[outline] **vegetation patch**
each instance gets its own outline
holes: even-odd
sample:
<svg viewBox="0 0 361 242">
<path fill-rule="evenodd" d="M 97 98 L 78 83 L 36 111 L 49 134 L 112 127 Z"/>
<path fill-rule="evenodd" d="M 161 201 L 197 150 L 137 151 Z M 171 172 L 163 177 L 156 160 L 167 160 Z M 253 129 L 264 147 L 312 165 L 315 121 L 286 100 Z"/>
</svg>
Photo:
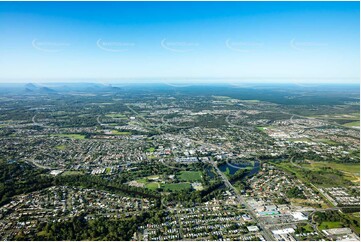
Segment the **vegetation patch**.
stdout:
<svg viewBox="0 0 361 242">
<path fill-rule="evenodd" d="M 145 151 L 150 152 L 154 152 L 155 151 L 155 147 L 150 147 L 152 148 L 149 148 Z"/>
<path fill-rule="evenodd" d="M 112 132 L 111 130 L 112 134 L 117 135 L 131 135 L 131 132 L 124 131 L 112 130 Z"/>
<path fill-rule="evenodd" d="M 360 121 L 353 121 L 355 122 L 350 122 L 343 125 L 343 126 L 350 127 L 360 127 Z"/>
<path fill-rule="evenodd" d="M 319 230 L 329 229 L 335 228 L 350 227 L 356 234 L 360 234 L 360 226 L 359 221 L 358 221 L 353 217 L 346 213 L 341 213 L 337 211 L 325 211 L 323 212 L 316 212 L 314 215 L 314 220 L 318 225 Z"/>
<path fill-rule="evenodd" d="M 268 129 L 269 128 L 271 127 L 263 127 L 259 126 L 255 128 L 259 129 L 257 130 L 263 131 Z"/>
<path fill-rule="evenodd" d="M 310 169 L 315 171 L 319 170 L 330 169 L 335 171 L 336 172 L 341 172 L 343 177 L 345 179 L 355 183 L 359 183 L 360 181 L 360 164 L 358 163 L 346 163 L 326 162 L 318 162 L 310 161 L 307 163 L 303 163 L 300 165 L 306 169 Z"/>
<path fill-rule="evenodd" d="M 321 230 L 329 229 L 338 228 L 342 228 L 343 226 L 341 222 L 336 221 L 334 222 L 323 222 L 317 227 Z"/>
<path fill-rule="evenodd" d="M 309 165 L 304 165 L 307 167 L 318 169 L 324 168 L 327 167 L 337 170 L 338 170 L 351 173 L 356 174 L 359 176 L 360 172 L 360 164 L 358 163 L 354 163 L 352 164 L 348 163 L 344 163 L 326 162 L 310 162 Z"/>
<path fill-rule="evenodd" d="M 314 139 L 313 141 L 317 142 L 321 142 L 329 145 L 338 145 L 338 143 L 334 141 L 327 139 Z"/>
<path fill-rule="evenodd" d="M 292 138 L 288 139 L 289 141 L 296 142 L 310 142 L 310 139 L 306 138 L 297 138 L 299 139 L 295 138 Z"/>
<path fill-rule="evenodd" d="M 293 198 L 306 199 L 306 197 L 304 195 L 302 190 L 301 190 L 297 187 L 293 187 L 289 189 L 286 193 L 287 197 L 289 198 Z"/>
<path fill-rule="evenodd" d="M 144 186 L 147 188 L 153 190 L 157 190 L 155 189 L 160 188 L 160 184 L 157 182 L 152 182 L 148 183 Z"/>
<path fill-rule="evenodd" d="M 302 227 L 305 232 L 314 232 L 314 231 L 313 227 L 309 224 L 307 224 L 303 226 Z"/>
<path fill-rule="evenodd" d="M 62 176 L 66 176 L 77 175 L 81 175 L 85 174 L 81 171 L 64 171 L 61 175 Z"/>
<path fill-rule="evenodd" d="M 164 184 L 161 186 L 165 189 L 164 190 L 176 191 L 185 190 L 191 189 L 191 185 L 188 183 L 173 183 L 169 184 Z"/>
<path fill-rule="evenodd" d="M 53 134 L 52 136 L 60 137 L 64 137 L 72 139 L 85 139 L 85 135 L 79 134 Z"/>
<path fill-rule="evenodd" d="M 276 166 L 293 174 L 298 178 L 306 183 L 312 183 L 316 185 L 324 187 L 341 186 L 348 186 L 353 184 L 349 180 L 345 178 L 345 174 L 340 171 L 332 169 L 333 168 L 323 167 L 319 169 L 309 169 L 297 166 L 290 163 L 281 163 L 277 164 L 275 163 Z"/>
<path fill-rule="evenodd" d="M 136 180 L 138 183 L 146 184 L 147 182 L 147 178 L 143 178 Z"/>
<path fill-rule="evenodd" d="M 61 150 L 65 150 L 66 148 L 66 146 L 64 145 L 59 145 L 54 148 Z"/>
<path fill-rule="evenodd" d="M 180 179 L 186 181 L 192 182 L 196 181 L 200 181 L 202 180 L 202 176 L 200 171 L 182 171 L 180 175 L 179 176 Z"/>
</svg>

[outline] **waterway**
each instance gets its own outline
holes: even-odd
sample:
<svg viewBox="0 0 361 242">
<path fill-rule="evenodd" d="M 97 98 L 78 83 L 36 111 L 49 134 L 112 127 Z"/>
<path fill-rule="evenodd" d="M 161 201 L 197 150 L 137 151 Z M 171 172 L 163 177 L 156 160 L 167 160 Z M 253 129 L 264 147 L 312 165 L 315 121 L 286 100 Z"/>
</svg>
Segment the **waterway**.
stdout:
<svg viewBox="0 0 361 242">
<path fill-rule="evenodd" d="M 214 178 L 216 174 L 213 172 L 212 173 L 212 168 L 210 167 L 206 169 L 207 174 L 212 180 Z"/>
<path fill-rule="evenodd" d="M 234 175 L 239 169 L 245 169 L 251 167 L 253 168 L 248 172 L 244 175 L 247 176 L 251 176 L 258 173 L 260 169 L 260 165 L 258 161 L 254 161 L 253 163 L 253 167 L 251 163 L 244 163 L 236 164 L 228 163 L 222 164 L 219 168 L 222 172 L 226 172 L 228 168 L 229 170 L 230 175 Z"/>
</svg>

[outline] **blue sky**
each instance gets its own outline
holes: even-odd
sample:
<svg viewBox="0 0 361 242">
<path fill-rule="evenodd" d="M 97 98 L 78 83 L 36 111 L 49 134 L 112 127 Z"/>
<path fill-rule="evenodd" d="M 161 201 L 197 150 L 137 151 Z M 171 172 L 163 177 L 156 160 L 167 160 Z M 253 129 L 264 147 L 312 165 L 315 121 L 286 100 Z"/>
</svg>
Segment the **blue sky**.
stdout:
<svg viewBox="0 0 361 242">
<path fill-rule="evenodd" d="M 29 80 L 36 81 L 94 79 L 176 79 L 183 80 L 216 78 L 241 80 L 245 79 L 294 80 L 338 80 L 342 82 L 349 80 L 358 82 L 360 61 L 359 2 L 168 2 L 51 2 L 0 2 L 0 77 L 2 82 L 13 80 Z"/>
</svg>

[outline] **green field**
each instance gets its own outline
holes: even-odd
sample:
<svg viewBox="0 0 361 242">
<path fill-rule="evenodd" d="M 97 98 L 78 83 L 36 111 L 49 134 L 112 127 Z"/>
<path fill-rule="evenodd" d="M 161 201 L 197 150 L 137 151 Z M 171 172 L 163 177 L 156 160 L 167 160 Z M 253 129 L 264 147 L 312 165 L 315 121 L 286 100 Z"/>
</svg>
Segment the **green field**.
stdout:
<svg viewBox="0 0 361 242">
<path fill-rule="evenodd" d="M 302 167 L 299 167 L 293 164 L 289 163 L 281 163 L 277 164 L 275 163 L 276 166 L 290 172 L 295 174 L 297 178 L 306 183 L 312 183 L 317 186 L 325 187 L 336 186 L 348 186 L 352 184 L 346 174 L 341 173 L 341 172 L 335 169 L 325 170 L 320 168 L 326 166 L 316 167 L 312 167 L 308 164 L 302 164 Z M 343 164 L 338 164 L 341 165 Z"/>
<path fill-rule="evenodd" d="M 306 138 L 291 138 L 287 140 L 290 140 L 288 141 L 299 142 L 310 142 L 310 139 Z"/>
<path fill-rule="evenodd" d="M 323 168 L 330 168 L 336 171 L 341 171 L 343 174 L 343 178 L 350 181 L 355 183 L 359 183 L 360 181 L 360 164 L 358 163 L 354 163 L 350 164 L 346 163 L 324 162 L 313 162 L 313 161 L 309 163 L 300 165 L 304 168 L 307 169 L 314 171 L 317 171 Z"/>
<path fill-rule="evenodd" d="M 59 145 L 54 148 L 61 150 L 65 150 L 66 146 L 64 145 Z"/>
<path fill-rule="evenodd" d="M 177 191 L 182 190 L 186 190 L 191 188 L 191 185 L 188 183 L 173 183 L 171 184 L 163 184 L 162 187 L 163 188 L 166 190 Z"/>
<path fill-rule="evenodd" d="M 157 175 L 154 175 L 150 176 L 144 177 L 135 181 L 139 182 L 137 183 L 143 183 L 147 188 L 152 189 L 156 186 L 154 185 L 159 183 L 158 182 L 154 182 L 150 180 L 152 179 L 159 178 L 159 176 Z M 158 185 L 155 187 L 158 188 Z"/>
<path fill-rule="evenodd" d="M 64 137 L 74 139 L 85 139 L 85 135 L 77 134 L 54 134 L 51 136 Z"/>
<path fill-rule="evenodd" d="M 160 184 L 157 182 L 152 182 L 148 183 L 144 186 L 147 188 L 153 190 L 157 190 L 155 189 L 160 188 Z"/>
<path fill-rule="evenodd" d="M 112 134 L 117 135 L 130 135 L 131 133 L 132 132 L 124 131 L 112 130 L 112 132 L 111 130 Z"/>
<path fill-rule="evenodd" d="M 350 122 L 343 125 L 343 126 L 350 127 L 356 126 L 359 127 L 360 125 L 360 121 L 353 121 L 355 122 Z"/>
<path fill-rule="evenodd" d="M 144 187 L 153 190 L 157 190 L 155 189 L 161 188 L 164 190 L 176 191 L 190 189 L 191 187 L 190 183 L 186 182 L 179 183 L 175 183 L 161 184 L 160 182 L 151 180 L 152 179 L 157 179 L 160 177 L 157 175 L 151 175 L 153 176 L 144 177 L 140 179 L 136 180 L 139 184 L 140 183 L 144 184 Z"/>
<path fill-rule="evenodd" d="M 76 175 L 81 175 L 84 173 L 81 171 L 66 171 L 62 173 L 61 176 L 65 176 Z"/>
<path fill-rule="evenodd" d="M 354 163 L 350 164 L 346 163 L 325 162 L 311 162 L 308 164 L 302 164 L 302 166 L 310 168 L 314 168 L 316 169 L 318 168 L 329 167 L 333 169 L 351 173 L 360 175 L 360 164 L 358 163 Z"/>
<path fill-rule="evenodd" d="M 328 229 L 338 228 L 342 228 L 343 226 L 341 222 L 323 222 L 317 227 L 321 230 Z"/>
<path fill-rule="evenodd" d="M 153 147 L 149 148 L 145 151 L 150 152 L 154 152 L 155 150 L 155 148 Z"/>
<path fill-rule="evenodd" d="M 142 178 L 135 181 L 139 182 L 137 183 L 141 183 L 146 184 L 147 182 L 147 178 Z"/>
<path fill-rule="evenodd" d="M 330 145 L 337 145 L 338 143 L 334 141 L 327 139 L 314 139 L 312 140 L 316 142 L 320 142 Z"/>
<path fill-rule="evenodd" d="M 269 128 L 271 128 L 271 126 L 267 126 L 263 127 L 261 126 L 256 127 L 258 130 L 263 131 Z"/>
<path fill-rule="evenodd" d="M 201 172 L 199 171 L 182 171 L 180 175 L 179 176 L 179 177 L 181 180 L 193 182 L 194 181 L 201 181 L 202 179 Z"/>
</svg>

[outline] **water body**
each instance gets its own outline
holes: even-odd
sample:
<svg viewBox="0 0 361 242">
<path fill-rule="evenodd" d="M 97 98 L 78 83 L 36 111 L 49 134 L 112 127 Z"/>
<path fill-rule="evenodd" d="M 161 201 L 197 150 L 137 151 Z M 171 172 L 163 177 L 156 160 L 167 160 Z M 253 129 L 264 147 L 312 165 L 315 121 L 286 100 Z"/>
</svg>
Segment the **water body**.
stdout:
<svg viewBox="0 0 361 242">
<path fill-rule="evenodd" d="M 213 170 L 209 167 L 209 168 L 206 169 L 207 174 L 212 180 L 215 176 L 215 173 L 211 171 Z"/>
<path fill-rule="evenodd" d="M 226 172 L 228 167 L 230 174 L 230 175 L 234 175 L 239 169 L 244 169 L 253 165 L 250 163 L 234 164 L 230 163 L 228 164 L 226 163 L 219 166 L 219 168 L 222 172 Z M 254 163 L 253 167 L 250 171 L 245 174 L 245 176 L 251 176 L 257 173 L 258 173 L 259 169 L 260 169 L 260 165 L 258 161 L 254 161 Z"/>
<path fill-rule="evenodd" d="M 251 169 L 250 172 L 247 173 L 246 176 L 252 176 L 258 173 L 260 169 L 260 165 L 259 161 L 255 161 L 254 164 L 252 171 Z"/>
<path fill-rule="evenodd" d="M 226 164 L 221 164 L 223 165 L 219 166 L 219 168 L 222 172 L 226 172 L 227 170 L 228 169 L 229 169 L 229 173 L 232 175 L 233 175 L 240 169 L 238 169 L 233 166 L 228 165 L 230 164 L 224 163 Z M 235 166 L 237 165 L 233 164 L 231 165 L 235 165 Z"/>
</svg>

